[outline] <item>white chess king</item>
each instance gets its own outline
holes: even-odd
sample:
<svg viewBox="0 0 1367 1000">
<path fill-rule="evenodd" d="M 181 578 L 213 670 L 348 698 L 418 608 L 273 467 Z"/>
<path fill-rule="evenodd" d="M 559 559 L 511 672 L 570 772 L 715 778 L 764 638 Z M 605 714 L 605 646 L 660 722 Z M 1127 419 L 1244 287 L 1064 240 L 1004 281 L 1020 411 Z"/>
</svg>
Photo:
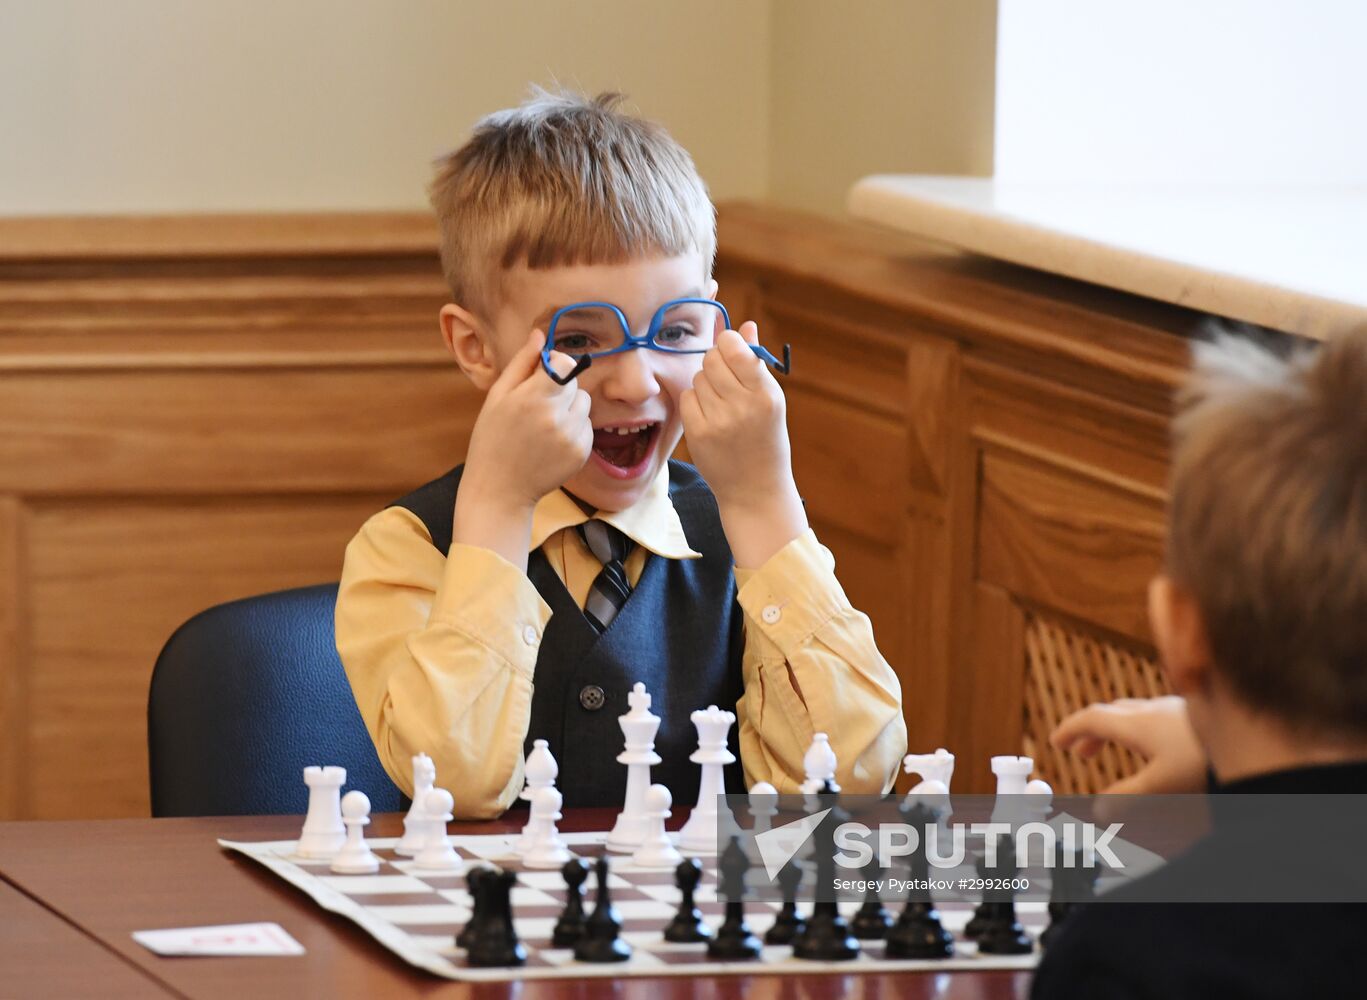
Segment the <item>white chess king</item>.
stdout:
<svg viewBox="0 0 1367 1000">
<path fill-rule="evenodd" d="M 625 750 L 615 759 L 628 767 L 624 806 L 607 838 L 606 845 L 609 850 L 617 852 L 632 852 L 643 843 L 649 828 L 649 818 L 646 812 L 646 795 L 650 785 L 650 767 L 661 762 L 661 758 L 654 750 L 654 739 L 662 720 L 650 712 L 651 698 L 643 683 L 637 682 L 628 695 L 629 712 L 618 718 L 625 740 Z"/>
</svg>

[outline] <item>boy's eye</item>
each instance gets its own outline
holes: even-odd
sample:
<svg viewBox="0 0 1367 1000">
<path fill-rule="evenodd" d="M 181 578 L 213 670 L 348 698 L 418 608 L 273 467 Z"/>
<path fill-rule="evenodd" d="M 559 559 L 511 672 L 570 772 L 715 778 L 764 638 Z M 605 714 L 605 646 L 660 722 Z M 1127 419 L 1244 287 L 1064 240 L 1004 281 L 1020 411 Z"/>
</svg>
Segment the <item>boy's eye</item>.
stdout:
<svg viewBox="0 0 1367 1000">
<path fill-rule="evenodd" d="M 681 346 L 696 340 L 699 336 L 690 326 L 677 324 L 663 327 L 656 333 L 655 342 L 664 346 Z"/>
<path fill-rule="evenodd" d="M 554 349 L 569 354 L 584 353 L 592 349 L 592 340 L 587 334 L 572 332 L 558 333 L 555 338 Z"/>
</svg>

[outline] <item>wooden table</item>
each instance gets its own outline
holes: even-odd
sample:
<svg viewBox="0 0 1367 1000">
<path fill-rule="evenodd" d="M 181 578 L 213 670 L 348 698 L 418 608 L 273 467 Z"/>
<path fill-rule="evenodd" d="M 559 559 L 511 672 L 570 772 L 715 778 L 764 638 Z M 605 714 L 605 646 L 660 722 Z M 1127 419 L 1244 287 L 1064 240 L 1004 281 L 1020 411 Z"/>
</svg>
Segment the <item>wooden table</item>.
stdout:
<svg viewBox="0 0 1367 1000">
<path fill-rule="evenodd" d="M 963 972 L 862 975 L 745 976 L 606 980 L 565 980 L 473 985 L 444 981 L 405 965 L 348 921 L 328 913 L 248 860 L 221 851 L 216 839 L 267 840 L 295 837 L 302 821 L 296 817 L 232 817 L 186 819 L 0 823 L 0 993 L 7 997 L 66 996 L 299 997 L 373 997 L 393 994 L 531 1000 L 601 997 L 670 1000 L 674 998 L 808 1000 L 849 996 L 906 1000 L 932 996 L 994 1000 L 1027 996 L 1031 977 L 1025 972 Z M 298 957 L 163 958 L 132 941 L 133 930 L 278 921 L 307 951 Z M 566 815 L 565 830 L 606 829 L 613 817 L 604 810 L 583 810 Z M 508 832 L 517 822 L 508 820 L 458 825 L 460 834 Z M 369 832 L 376 837 L 400 833 L 399 816 L 377 816 Z"/>
</svg>

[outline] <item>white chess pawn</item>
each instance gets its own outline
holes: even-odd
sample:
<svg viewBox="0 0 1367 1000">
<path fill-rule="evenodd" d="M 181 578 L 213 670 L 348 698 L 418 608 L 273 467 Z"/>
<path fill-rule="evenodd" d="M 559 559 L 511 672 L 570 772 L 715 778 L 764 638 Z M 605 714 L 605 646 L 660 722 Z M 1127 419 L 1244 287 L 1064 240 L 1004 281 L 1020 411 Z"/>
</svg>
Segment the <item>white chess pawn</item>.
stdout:
<svg viewBox="0 0 1367 1000">
<path fill-rule="evenodd" d="M 574 857 L 561 838 L 556 824 L 561 817 L 562 794 L 553 786 L 534 789 L 530 806 L 531 818 L 527 827 L 532 830 L 532 845 L 522 857 L 523 863 L 529 868 L 544 869 L 559 868 Z"/>
<path fill-rule="evenodd" d="M 627 698 L 630 711 L 618 719 L 625 738 L 625 750 L 615 759 L 628 767 L 624 806 L 606 840 L 609 851 L 628 852 L 638 847 L 646 836 L 648 821 L 645 811 L 645 796 L 650 784 L 650 768 L 663 760 L 654 750 L 654 739 L 662 720 L 650 712 L 651 698 L 643 683 L 636 682 Z"/>
<path fill-rule="evenodd" d="M 341 849 L 346 839 L 346 830 L 343 824 L 340 806 L 340 790 L 346 779 L 345 768 L 334 766 L 323 767 L 311 766 L 303 770 L 304 780 L 309 789 L 308 810 L 296 851 L 300 857 L 314 859 L 329 859 Z"/>
<path fill-rule="evenodd" d="M 706 709 L 693 712 L 690 717 L 699 734 L 698 748 L 688 759 L 701 765 L 702 770 L 697 803 L 678 835 L 678 845 L 688 854 L 713 855 L 718 852 L 719 826 L 724 817 L 730 828 L 735 826 L 734 818 L 721 798 L 724 790 L 723 767 L 737 760 L 727 747 L 727 736 L 736 716 L 713 705 Z"/>
<path fill-rule="evenodd" d="M 452 820 L 453 798 L 449 791 L 441 788 L 433 788 L 425 794 L 421 804 L 428 828 L 423 845 L 414 859 L 414 866 L 428 870 L 448 870 L 461 868 L 460 859 L 452 847 L 447 835 L 446 824 Z"/>
<path fill-rule="evenodd" d="M 379 868 L 379 860 L 370 849 L 364 838 L 364 827 L 369 824 L 370 800 L 363 791 L 353 790 L 341 798 L 342 820 L 346 828 L 346 841 L 334 857 L 330 867 L 333 872 L 344 874 L 367 874 L 377 872 Z"/>
<path fill-rule="evenodd" d="M 518 798 L 530 803 L 536 791 L 541 788 L 553 787 L 558 775 L 558 764 L 548 747 L 548 741 L 543 739 L 534 740 L 532 752 L 527 755 L 524 767 L 525 786 Z M 532 847 L 531 835 L 533 828 L 530 818 L 513 845 L 513 854 L 520 856 L 525 855 Z"/>
<path fill-rule="evenodd" d="M 1033 779 L 1027 783 L 1024 790 L 1026 809 L 1033 818 L 1042 818 L 1047 816 L 1052 804 L 1053 791 L 1049 783 L 1041 779 Z"/>
<path fill-rule="evenodd" d="M 758 782 L 748 792 L 748 809 L 752 818 L 751 835 L 757 837 L 771 829 L 772 818 L 779 810 L 776 787 L 766 782 Z"/>
<path fill-rule="evenodd" d="M 414 792 L 411 806 L 403 821 L 404 833 L 395 848 L 396 853 L 410 857 L 415 856 L 422 847 L 425 828 L 420 804 L 427 792 L 434 787 L 436 775 L 435 764 L 425 752 L 412 757 Z"/>
<path fill-rule="evenodd" d="M 654 784 L 648 788 L 644 797 L 644 816 L 646 823 L 646 831 L 640 844 L 630 859 L 632 866 L 643 868 L 674 868 L 684 859 L 672 843 L 665 829 L 665 821 L 671 814 L 672 796 L 666 785 Z"/>
<path fill-rule="evenodd" d="M 812 742 L 803 759 L 805 778 L 800 790 L 805 794 L 811 795 L 821 791 L 825 784 L 829 782 L 833 791 L 840 792 L 840 786 L 834 781 L 838 763 L 837 758 L 829 742 L 827 733 L 814 733 Z"/>
</svg>

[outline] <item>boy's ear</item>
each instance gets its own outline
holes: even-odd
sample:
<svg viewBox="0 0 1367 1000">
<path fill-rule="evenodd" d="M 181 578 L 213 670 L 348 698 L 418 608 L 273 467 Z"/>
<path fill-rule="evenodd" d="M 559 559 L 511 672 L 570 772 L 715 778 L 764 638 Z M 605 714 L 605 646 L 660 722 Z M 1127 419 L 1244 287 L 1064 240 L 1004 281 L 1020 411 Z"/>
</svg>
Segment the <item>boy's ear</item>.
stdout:
<svg viewBox="0 0 1367 1000">
<path fill-rule="evenodd" d="M 1193 595 L 1184 587 L 1167 576 L 1159 575 L 1150 582 L 1148 595 L 1149 615 L 1163 669 L 1175 693 L 1188 697 L 1204 695 L 1212 683 L 1214 664 L 1204 617 Z"/>
<path fill-rule="evenodd" d="M 487 391 L 498 377 L 498 368 L 492 347 L 480 329 L 480 321 L 469 311 L 453 303 L 442 306 L 439 317 L 443 340 L 447 349 L 463 372 L 481 392 Z"/>
<path fill-rule="evenodd" d="M 715 279 L 710 279 L 705 287 L 702 297 L 708 299 L 717 300 L 718 284 Z"/>
</svg>

